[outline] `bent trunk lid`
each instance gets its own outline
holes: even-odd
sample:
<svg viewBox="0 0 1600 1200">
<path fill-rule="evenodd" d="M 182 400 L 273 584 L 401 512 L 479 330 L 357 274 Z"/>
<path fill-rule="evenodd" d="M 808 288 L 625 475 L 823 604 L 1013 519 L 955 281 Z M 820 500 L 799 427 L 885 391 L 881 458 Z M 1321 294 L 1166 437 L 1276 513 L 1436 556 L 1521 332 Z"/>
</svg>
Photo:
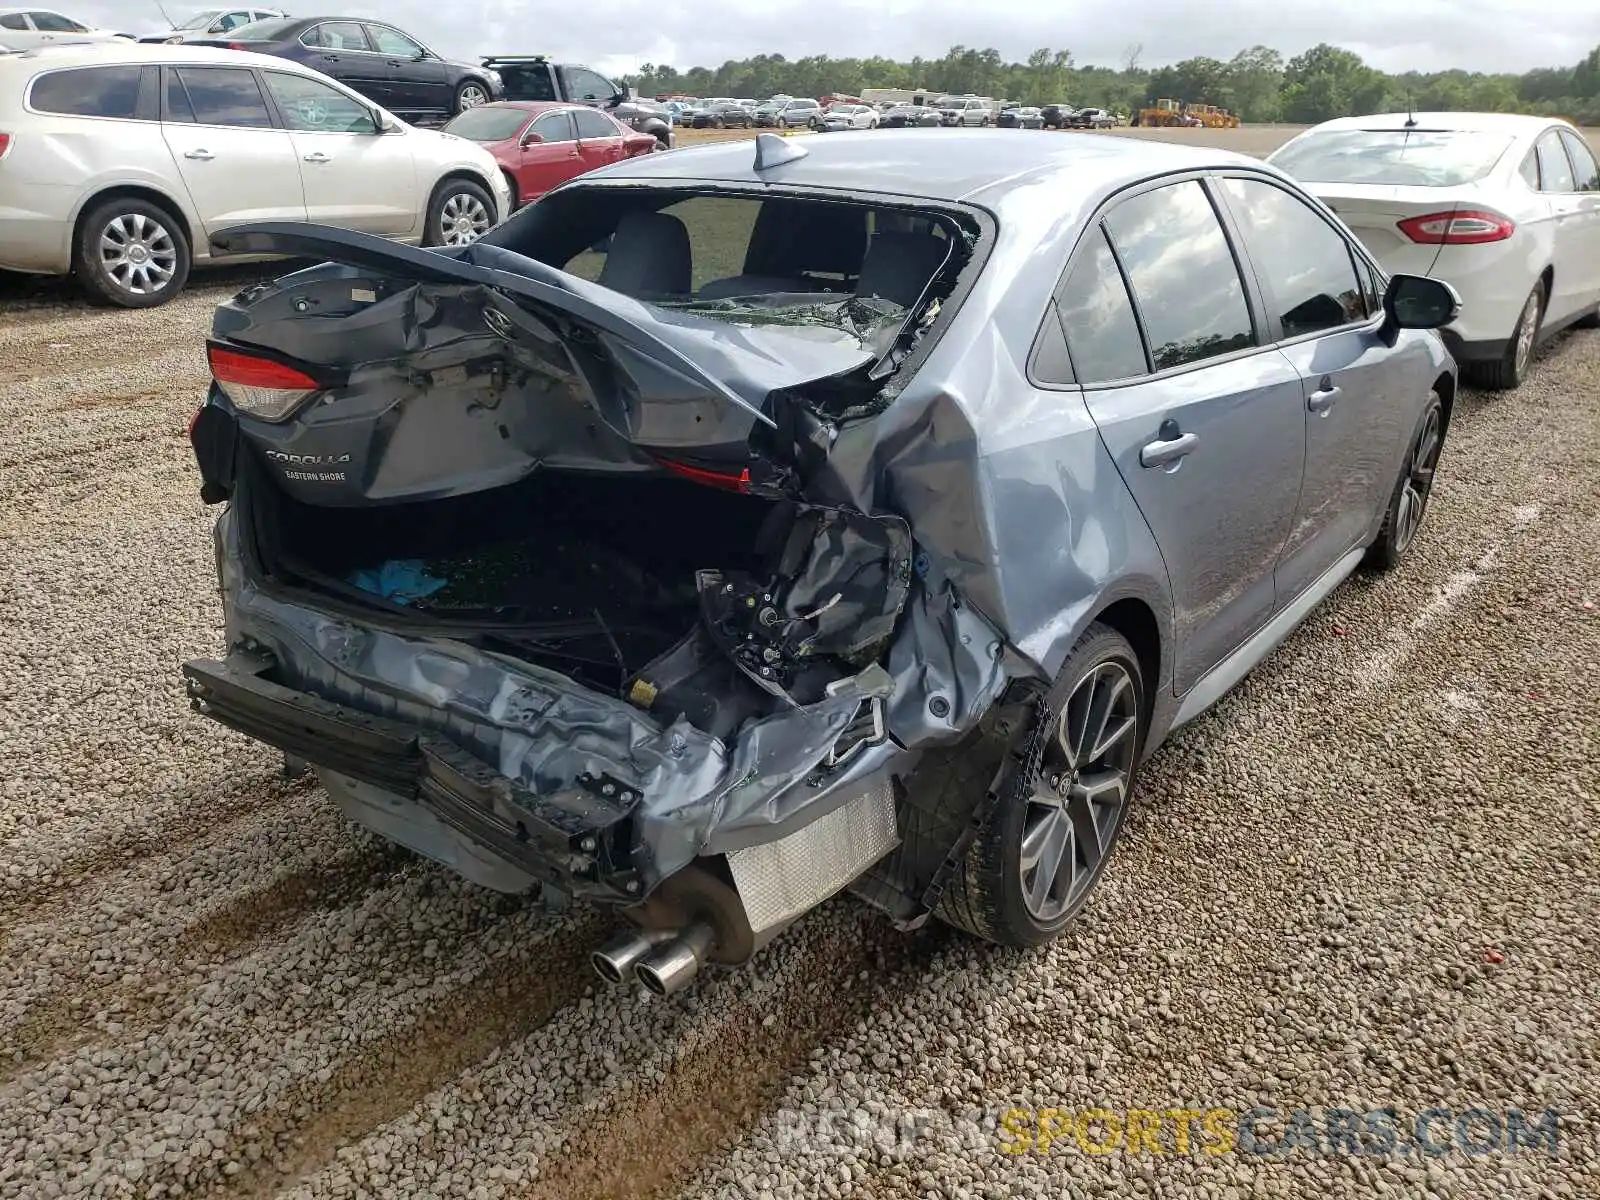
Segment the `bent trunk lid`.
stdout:
<svg viewBox="0 0 1600 1200">
<path fill-rule="evenodd" d="M 244 434 L 278 470 L 280 484 L 295 498 L 326 506 L 427 499 L 504 485 L 543 465 L 619 470 L 650 469 L 661 455 L 681 456 L 700 466 L 784 470 L 792 449 L 774 441 L 781 419 L 793 435 L 794 414 L 781 414 L 774 395 L 867 369 L 881 357 L 863 338 L 834 327 L 741 323 L 649 305 L 502 248 L 480 243 L 450 251 L 422 250 L 351 231 L 284 222 L 230 228 L 213 239 L 229 251 L 324 259 L 344 269 L 312 268 L 248 290 L 217 311 L 214 341 L 323 370 L 338 381 L 285 420 L 271 423 L 238 413 Z M 770 448 L 778 462 L 754 462 L 752 437 Z"/>
</svg>

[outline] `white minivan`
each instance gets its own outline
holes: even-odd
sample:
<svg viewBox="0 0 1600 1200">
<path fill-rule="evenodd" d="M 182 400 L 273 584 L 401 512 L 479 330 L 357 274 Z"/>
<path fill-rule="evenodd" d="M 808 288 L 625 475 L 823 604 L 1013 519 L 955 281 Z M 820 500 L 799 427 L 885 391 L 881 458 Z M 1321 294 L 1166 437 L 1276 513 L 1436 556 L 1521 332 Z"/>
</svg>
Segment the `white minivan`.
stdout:
<svg viewBox="0 0 1600 1200">
<path fill-rule="evenodd" d="M 211 237 L 230 226 L 259 221 L 311 221 L 431 246 L 474 241 L 513 208 L 504 176 L 488 151 L 472 141 L 407 125 L 358 94 L 307 67 L 284 59 L 212 48 L 120 42 L 113 44 L 60 46 L 0 56 L 0 270 L 76 276 L 93 296 L 127 308 L 160 305 L 182 290 L 192 263 L 214 258 Z"/>
</svg>

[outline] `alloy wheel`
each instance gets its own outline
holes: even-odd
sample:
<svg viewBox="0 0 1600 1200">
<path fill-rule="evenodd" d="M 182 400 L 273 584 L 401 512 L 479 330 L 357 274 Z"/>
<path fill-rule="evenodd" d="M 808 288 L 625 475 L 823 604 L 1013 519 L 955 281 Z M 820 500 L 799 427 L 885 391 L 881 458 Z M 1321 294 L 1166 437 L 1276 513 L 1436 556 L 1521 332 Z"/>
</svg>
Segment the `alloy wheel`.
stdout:
<svg viewBox="0 0 1600 1200">
<path fill-rule="evenodd" d="M 100 259 L 106 275 L 118 288 L 132 295 L 148 296 L 159 293 L 171 284 L 177 269 L 178 253 L 172 234 L 159 222 L 144 213 L 135 212 L 116 215 L 102 228 L 98 244 Z"/>
<path fill-rule="evenodd" d="M 1442 420 L 1439 405 L 1433 404 L 1413 449 L 1402 486 L 1399 506 L 1395 519 L 1394 541 L 1397 554 L 1405 552 L 1421 525 L 1431 492 L 1435 471 L 1442 447 Z"/>
<path fill-rule="evenodd" d="M 1530 360 L 1541 314 L 1541 288 L 1535 287 L 1528 297 L 1518 323 L 1514 362 L 1516 377 L 1521 378 L 1526 371 Z"/>
<path fill-rule="evenodd" d="M 488 93 L 480 85 L 468 83 L 462 87 L 459 94 L 459 108 L 463 111 L 488 103 L 489 99 Z"/>
<path fill-rule="evenodd" d="M 440 243 L 447 245 L 466 245 L 476 240 L 489 230 L 492 223 L 487 208 L 477 196 L 466 192 L 459 192 L 447 197 L 440 209 Z"/>
<path fill-rule="evenodd" d="M 1019 861 L 1023 900 L 1029 914 L 1041 924 L 1052 924 L 1076 906 L 1093 882 L 1110 849 L 1128 799 L 1139 740 L 1138 692 L 1127 669 L 1116 661 L 1106 661 L 1093 668 L 1075 688 L 1060 713 L 1026 804 Z"/>
</svg>

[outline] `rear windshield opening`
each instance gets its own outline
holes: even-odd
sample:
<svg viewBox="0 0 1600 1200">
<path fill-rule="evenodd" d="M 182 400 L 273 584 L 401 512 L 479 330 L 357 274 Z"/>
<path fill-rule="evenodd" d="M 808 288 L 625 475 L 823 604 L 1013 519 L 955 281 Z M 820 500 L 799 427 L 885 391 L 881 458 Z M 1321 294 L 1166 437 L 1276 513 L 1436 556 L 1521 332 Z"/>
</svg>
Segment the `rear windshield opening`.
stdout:
<svg viewBox="0 0 1600 1200">
<path fill-rule="evenodd" d="M 649 187 L 582 187 L 556 192 L 525 211 L 487 239 L 579 277 L 659 307 L 747 325 L 818 326 L 849 332 L 878 353 L 888 352 L 901 332 L 918 329 L 917 317 L 931 317 L 970 254 L 971 241 L 954 216 L 943 212 L 766 194 L 745 196 Z"/>
<path fill-rule="evenodd" d="M 1311 134 L 1287 146 L 1270 161 L 1302 182 L 1447 187 L 1473 182 L 1489 172 L 1513 141 L 1505 134 L 1476 131 L 1382 129 L 1378 130 L 1342 130 Z"/>
</svg>

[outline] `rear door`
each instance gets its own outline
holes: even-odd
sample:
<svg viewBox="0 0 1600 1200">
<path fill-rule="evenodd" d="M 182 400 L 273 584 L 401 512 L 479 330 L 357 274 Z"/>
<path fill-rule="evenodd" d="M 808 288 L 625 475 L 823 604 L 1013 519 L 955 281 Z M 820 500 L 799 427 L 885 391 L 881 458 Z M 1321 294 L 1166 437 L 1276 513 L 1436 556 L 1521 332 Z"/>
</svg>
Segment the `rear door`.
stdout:
<svg viewBox="0 0 1600 1200">
<path fill-rule="evenodd" d="M 261 73 L 296 152 L 308 220 L 389 236 L 405 236 L 418 230 L 425 198 L 420 196 L 410 136 L 381 134 L 371 109 L 326 82 L 295 73 L 269 70 Z"/>
<path fill-rule="evenodd" d="M 1343 233 L 1293 192 L 1258 176 L 1228 176 L 1219 189 L 1244 244 L 1266 308 L 1267 334 L 1296 368 L 1302 382 L 1305 431 L 1305 476 L 1294 521 L 1276 569 L 1278 602 L 1285 605 L 1364 540 L 1393 485 L 1392 470 L 1416 412 L 1416 394 L 1406 395 L 1407 373 L 1395 370 L 1391 351 L 1377 336 L 1383 315 L 1368 274 Z"/>
<path fill-rule="evenodd" d="M 307 64 L 357 91 L 383 106 L 392 109 L 390 80 L 382 58 L 373 52 L 362 25 L 352 21 L 323 21 L 302 33 L 300 40 L 308 49 Z"/>
<path fill-rule="evenodd" d="M 1573 218 L 1570 230 L 1562 232 L 1571 234 L 1572 250 L 1564 259 L 1565 268 L 1572 272 L 1577 285 L 1577 303 L 1579 308 L 1587 308 L 1600 300 L 1600 166 L 1587 142 L 1570 130 L 1562 129 L 1559 135 L 1573 167 L 1574 185 Z"/>
<path fill-rule="evenodd" d="M 591 170 L 625 158 L 622 129 L 611 118 L 592 108 L 579 108 L 570 113 L 576 128 L 578 150 L 584 171 Z"/>
<path fill-rule="evenodd" d="M 562 110 L 541 116 L 526 132 L 540 137 L 539 141 L 521 145 L 516 154 L 516 164 L 512 172 L 516 180 L 519 197 L 525 202 L 534 199 L 585 170 L 569 112 Z"/>
<path fill-rule="evenodd" d="M 217 66 L 163 67 L 162 133 L 207 235 L 230 225 L 252 221 L 277 220 L 305 221 L 306 209 L 297 153 L 291 134 L 278 126 L 253 69 L 247 67 Z"/>
<path fill-rule="evenodd" d="M 453 106 L 454 98 L 448 70 L 443 62 L 432 56 L 415 40 L 390 26 L 369 22 L 366 26 L 367 33 L 381 59 L 393 102 L 387 106 L 397 111 L 420 112 L 450 112 Z"/>
<path fill-rule="evenodd" d="M 1180 696 L 1264 624 L 1278 607 L 1273 569 L 1291 530 L 1302 479 L 1306 443 L 1300 375 L 1282 354 L 1260 346 L 1259 317 L 1205 183 L 1190 179 L 1154 186 L 1117 202 L 1087 237 L 1057 301 L 1074 371 L 1110 455 L 1153 532 L 1171 578 L 1178 645 L 1173 679 Z"/>
<path fill-rule="evenodd" d="M 1574 168 L 1557 130 L 1551 129 L 1539 137 L 1535 145 L 1540 177 L 1540 189 L 1550 204 L 1554 230 L 1554 260 L 1553 287 L 1546 303 L 1545 322 L 1562 320 L 1585 305 L 1588 291 L 1586 279 L 1591 269 L 1586 263 L 1573 269 L 1565 264 L 1579 264 L 1586 239 L 1587 207 L 1584 196 L 1579 192 Z"/>
</svg>

